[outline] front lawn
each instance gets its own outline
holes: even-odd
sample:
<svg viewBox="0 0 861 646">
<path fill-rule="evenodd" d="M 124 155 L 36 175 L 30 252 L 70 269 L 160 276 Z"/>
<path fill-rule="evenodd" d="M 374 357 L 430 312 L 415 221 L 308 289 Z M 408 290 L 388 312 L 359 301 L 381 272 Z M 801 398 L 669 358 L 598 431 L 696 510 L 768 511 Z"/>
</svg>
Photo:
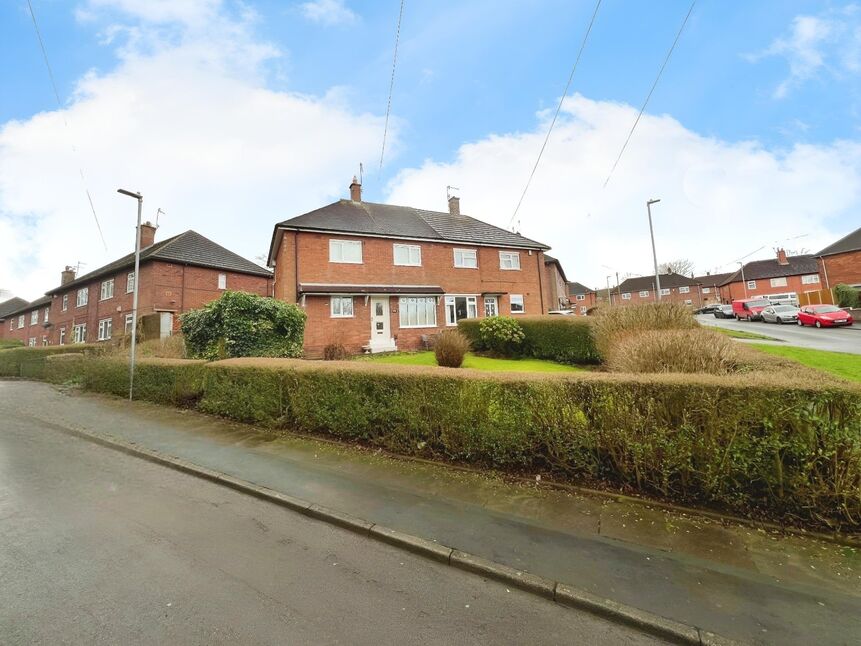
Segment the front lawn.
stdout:
<svg viewBox="0 0 861 646">
<path fill-rule="evenodd" d="M 467 353 L 463 364 L 464 368 L 487 371 L 553 372 L 569 372 L 582 370 L 582 368 L 539 359 L 507 359 L 493 358 Z M 403 365 L 437 366 L 433 351 L 426 352 L 398 353 L 391 353 L 366 356 L 359 360 L 364 360 Z"/>
<path fill-rule="evenodd" d="M 796 361 L 807 366 L 827 372 L 846 379 L 861 382 L 861 355 L 817 350 L 788 346 L 780 346 L 760 344 L 751 344 L 752 346 L 769 353 Z"/>
</svg>

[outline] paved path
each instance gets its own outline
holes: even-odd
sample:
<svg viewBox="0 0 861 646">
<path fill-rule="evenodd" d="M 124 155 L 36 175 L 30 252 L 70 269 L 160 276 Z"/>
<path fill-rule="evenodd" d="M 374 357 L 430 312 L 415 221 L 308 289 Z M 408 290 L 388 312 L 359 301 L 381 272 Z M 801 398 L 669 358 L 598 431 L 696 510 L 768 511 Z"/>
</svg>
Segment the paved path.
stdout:
<svg viewBox="0 0 861 646">
<path fill-rule="evenodd" d="M 66 426 L 112 435 L 281 491 L 557 580 L 568 582 L 597 594 L 735 638 L 785 644 L 851 644 L 861 632 L 861 556 L 858 551 L 812 540 L 773 536 L 766 533 L 620 503 L 511 484 L 435 466 L 400 461 L 324 443 L 268 434 L 194 413 L 99 397 L 64 395 L 41 383 L 0 381 L 0 418 L 41 427 Z"/>
<path fill-rule="evenodd" d="M 21 397 L 21 388 L 7 383 L 0 386 L 0 639 L 3 644 L 482 644 L 653 644 L 657 641 L 628 629 L 390 547 L 218 486 L 58 432 L 54 425 L 34 419 L 22 408 L 8 406 L 11 397 Z"/>
<path fill-rule="evenodd" d="M 789 345 L 813 349 L 856 354 L 861 354 L 861 321 L 850 327 L 827 329 L 817 329 L 813 327 L 792 325 L 786 324 L 782 325 L 759 322 L 737 321 L 733 319 L 717 319 L 712 315 L 697 315 L 697 320 L 706 325 L 755 333 L 779 339 Z"/>
</svg>

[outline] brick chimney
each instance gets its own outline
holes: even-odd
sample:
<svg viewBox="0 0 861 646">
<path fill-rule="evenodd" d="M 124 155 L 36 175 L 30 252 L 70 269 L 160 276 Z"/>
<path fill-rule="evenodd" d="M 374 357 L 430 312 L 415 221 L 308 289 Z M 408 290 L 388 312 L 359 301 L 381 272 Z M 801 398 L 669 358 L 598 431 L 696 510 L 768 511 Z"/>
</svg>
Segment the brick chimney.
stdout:
<svg viewBox="0 0 861 646">
<path fill-rule="evenodd" d="M 362 192 L 361 185 L 355 175 L 354 177 L 353 175 L 352 182 L 349 187 L 350 191 L 350 197 L 351 201 L 356 202 L 362 202 L 361 195 Z"/>
<path fill-rule="evenodd" d="M 154 241 L 156 230 L 156 226 L 151 223 L 148 221 L 141 224 L 140 233 L 141 240 L 140 242 L 141 250 L 150 246 L 154 243 Z"/>
<path fill-rule="evenodd" d="M 789 264 L 785 251 L 782 247 L 777 250 L 777 256 L 778 264 L 784 266 Z"/>
<path fill-rule="evenodd" d="M 459 197 L 455 196 L 450 196 L 448 199 L 448 205 L 450 214 L 454 216 L 459 216 L 460 212 Z"/>
<path fill-rule="evenodd" d="M 61 273 L 61 285 L 64 285 L 74 280 L 76 276 L 76 272 L 74 268 L 70 266 L 66 266 L 64 270 Z"/>
</svg>

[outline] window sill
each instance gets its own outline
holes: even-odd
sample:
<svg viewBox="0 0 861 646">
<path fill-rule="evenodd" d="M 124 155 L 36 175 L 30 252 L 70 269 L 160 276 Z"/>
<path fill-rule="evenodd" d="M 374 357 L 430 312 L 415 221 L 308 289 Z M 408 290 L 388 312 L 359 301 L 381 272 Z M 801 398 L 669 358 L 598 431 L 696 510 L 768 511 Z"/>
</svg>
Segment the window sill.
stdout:
<svg viewBox="0 0 861 646">
<path fill-rule="evenodd" d="M 513 311 L 512 310 L 511 315 L 521 315 L 525 314 L 525 311 Z"/>
<path fill-rule="evenodd" d="M 353 315 L 330 315 L 330 318 L 335 319 L 352 319 L 356 317 Z"/>
<path fill-rule="evenodd" d="M 522 269 L 520 268 L 510 268 L 500 267 L 500 270 L 505 271 L 519 271 Z"/>
<path fill-rule="evenodd" d="M 435 325 L 423 325 L 409 326 L 401 325 L 400 324 L 399 329 L 434 329 L 440 326 Z"/>
<path fill-rule="evenodd" d="M 363 264 L 363 261 L 347 261 L 341 260 L 343 261 L 331 260 L 331 259 L 328 261 L 332 264 Z"/>
<path fill-rule="evenodd" d="M 462 266 L 454 265 L 453 268 L 460 269 L 470 269 L 477 270 L 478 268 L 477 266 L 473 267 L 469 266 Z"/>
</svg>

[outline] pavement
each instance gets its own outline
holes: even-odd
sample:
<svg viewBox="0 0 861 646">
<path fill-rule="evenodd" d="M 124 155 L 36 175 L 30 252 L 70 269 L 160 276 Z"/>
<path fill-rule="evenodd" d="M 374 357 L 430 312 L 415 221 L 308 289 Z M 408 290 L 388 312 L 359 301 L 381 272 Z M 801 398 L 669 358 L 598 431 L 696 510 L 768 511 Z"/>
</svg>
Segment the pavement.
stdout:
<svg viewBox="0 0 861 646">
<path fill-rule="evenodd" d="M 787 345 L 812 349 L 857 354 L 861 354 L 861 323 L 857 323 L 852 326 L 836 328 L 823 328 L 819 329 L 807 326 L 802 327 L 794 324 L 774 324 L 758 321 L 750 322 L 731 319 L 717 319 L 712 314 L 695 316 L 697 320 L 704 325 L 748 332 L 769 336 L 782 342 Z M 768 343 L 767 341 L 753 341 L 757 342 Z"/>
<path fill-rule="evenodd" d="M 4 644 L 300 644 L 559 644 L 572 643 L 644 646 L 661 642 L 629 629 L 356 535 L 206 481 L 58 432 L 56 426 L 7 407 L 10 396 L 18 397 L 17 387 L 2 383 L 0 435 L 0 640 Z"/>
<path fill-rule="evenodd" d="M 430 539 L 535 574 L 575 585 L 592 593 L 739 640 L 786 644 L 855 644 L 861 631 L 861 555 L 856 548 L 805 538 L 786 536 L 615 500 L 502 481 L 494 477 L 401 460 L 329 443 L 270 433 L 190 412 L 94 396 L 62 394 L 43 383 L 0 381 L 0 419 L 20 424 L 32 433 L 60 435 L 49 429 L 68 428 L 109 435 L 408 533 Z"/>
</svg>

